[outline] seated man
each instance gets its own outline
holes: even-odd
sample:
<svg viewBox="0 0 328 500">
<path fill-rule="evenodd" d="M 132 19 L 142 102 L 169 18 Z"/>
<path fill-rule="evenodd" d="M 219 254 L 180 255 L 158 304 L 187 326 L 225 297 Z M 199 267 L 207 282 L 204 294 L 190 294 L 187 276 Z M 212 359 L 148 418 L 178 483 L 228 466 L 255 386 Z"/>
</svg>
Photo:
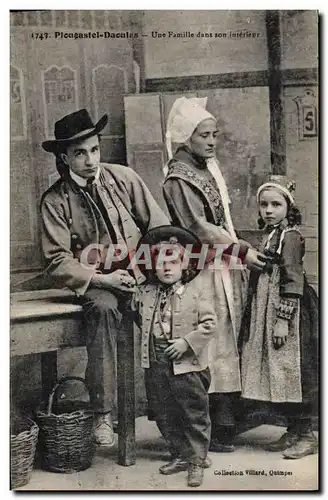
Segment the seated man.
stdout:
<svg viewBox="0 0 328 500">
<path fill-rule="evenodd" d="M 47 273 L 51 276 L 55 287 L 68 287 L 76 293 L 84 308 L 88 359 L 86 371 L 86 380 L 90 391 L 91 403 L 96 414 L 94 430 L 96 444 L 110 447 L 114 442 L 111 412 L 113 408 L 116 384 L 116 338 L 126 301 L 134 289 L 134 284 L 143 278 L 136 268 L 126 270 L 139 238 L 151 228 L 169 223 L 168 219 L 157 204 L 143 181 L 132 169 L 121 165 L 100 163 L 100 131 L 107 125 L 108 115 L 104 116 L 94 125 L 87 111 L 82 109 L 64 117 L 55 124 L 55 140 L 48 140 L 42 143 L 43 150 L 55 154 L 60 178 L 44 193 L 41 203 L 42 227 L 42 246 L 47 265 Z"/>
</svg>

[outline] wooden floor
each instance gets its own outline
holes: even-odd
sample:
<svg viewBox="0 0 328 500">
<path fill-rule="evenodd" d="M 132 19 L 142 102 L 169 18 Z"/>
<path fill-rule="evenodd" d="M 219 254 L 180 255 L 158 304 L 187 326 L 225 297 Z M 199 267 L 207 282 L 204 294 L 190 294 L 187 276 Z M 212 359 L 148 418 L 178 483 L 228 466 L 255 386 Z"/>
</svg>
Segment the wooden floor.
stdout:
<svg viewBox="0 0 328 500">
<path fill-rule="evenodd" d="M 218 491 L 261 491 L 315 491 L 318 487 L 318 455 L 309 456 L 299 460 L 284 460 L 280 453 L 271 453 L 264 451 L 264 445 L 280 437 L 284 429 L 280 427 L 268 425 L 262 425 L 239 435 L 236 441 L 236 452 L 226 454 L 208 453 L 213 462 L 212 467 L 205 471 L 204 484 L 197 490 Z M 135 466 L 126 467 L 120 466 L 116 463 L 117 457 L 117 446 L 110 449 L 98 449 L 94 458 L 93 464 L 88 470 L 74 474 L 60 474 L 45 472 L 37 468 L 33 472 L 30 482 L 19 490 L 28 491 L 47 491 L 51 490 L 62 491 L 150 491 L 161 491 L 165 490 L 176 491 L 186 490 L 192 491 L 186 484 L 186 473 L 182 472 L 172 476 L 163 476 L 158 473 L 158 469 L 168 458 L 163 441 L 154 423 L 148 421 L 144 416 L 136 420 L 137 449 Z M 245 472 L 250 471 L 265 471 L 260 475 Z"/>
</svg>

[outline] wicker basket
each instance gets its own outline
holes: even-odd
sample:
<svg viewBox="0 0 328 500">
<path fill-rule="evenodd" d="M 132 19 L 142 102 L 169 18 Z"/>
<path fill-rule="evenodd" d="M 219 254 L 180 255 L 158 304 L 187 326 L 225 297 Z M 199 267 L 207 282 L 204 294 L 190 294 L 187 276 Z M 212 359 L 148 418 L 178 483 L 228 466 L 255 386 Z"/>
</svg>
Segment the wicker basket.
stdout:
<svg viewBox="0 0 328 500">
<path fill-rule="evenodd" d="M 35 422 L 27 418 L 26 418 L 19 421 L 20 432 L 16 434 L 11 434 L 10 459 L 11 457 L 10 466 L 10 485 L 11 489 L 15 489 L 24 485 L 29 482 L 34 462 L 36 446 L 38 437 L 39 429 Z"/>
<path fill-rule="evenodd" d="M 58 472 L 71 473 L 84 470 L 91 466 L 94 451 L 92 426 L 93 428 L 93 412 L 89 409 L 76 409 L 76 404 L 74 408 L 76 411 L 58 414 L 52 413 L 52 409 L 54 397 L 57 390 L 63 383 L 69 380 L 78 380 L 85 384 L 84 379 L 77 377 L 64 377 L 54 387 L 50 395 L 46 412 L 40 411 L 37 412 L 37 420 L 40 430 L 39 439 L 42 458 L 42 468 L 47 471 Z"/>
</svg>

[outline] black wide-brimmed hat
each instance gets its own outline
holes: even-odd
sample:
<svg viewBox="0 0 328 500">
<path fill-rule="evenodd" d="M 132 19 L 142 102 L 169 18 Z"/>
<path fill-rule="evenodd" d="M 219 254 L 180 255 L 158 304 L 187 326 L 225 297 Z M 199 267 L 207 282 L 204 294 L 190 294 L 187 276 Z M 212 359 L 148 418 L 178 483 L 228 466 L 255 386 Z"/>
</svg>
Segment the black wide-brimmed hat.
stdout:
<svg viewBox="0 0 328 500">
<path fill-rule="evenodd" d="M 195 254 L 199 253 L 201 249 L 201 241 L 194 233 L 187 229 L 169 225 L 165 225 L 156 227 L 148 231 L 139 241 L 136 250 L 137 253 L 141 245 L 149 245 L 151 255 L 153 248 L 162 243 L 167 244 L 178 245 L 184 248 L 188 245 L 191 245 L 190 249 Z M 198 265 L 198 258 L 190 258 L 187 273 L 185 273 L 185 282 L 189 282 L 197 276 L 201 270 Z M 153 268 L 151 272 L 142 265 L 138 264 L 141 271 L 146 277 L 150 277 L 153 272 Z"/>
<path fill-rule="evenodd" d="M 94 135 L 97 135 L 106 125 L 108 121 L 108 115 L 106 114 L 94 125 L 90 116 L 86 109 L 82 109 L 65 116 L 60 120 L 55 123 L 55 132 L 54 130 L 55 140 L 48 140 L 43 142 L 42 146 L 45 151 L 54 153 L 55 155 L 63 146 L 65 147 L 71 144 L 82 141 Z"/>
</svg>

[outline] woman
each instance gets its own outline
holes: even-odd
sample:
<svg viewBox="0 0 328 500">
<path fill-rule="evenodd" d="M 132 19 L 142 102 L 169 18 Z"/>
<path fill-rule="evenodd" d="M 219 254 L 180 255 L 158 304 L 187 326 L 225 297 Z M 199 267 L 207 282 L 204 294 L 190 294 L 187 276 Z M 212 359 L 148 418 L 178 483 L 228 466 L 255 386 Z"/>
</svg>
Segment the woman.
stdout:
<svg viewBox="0 0 328 500">
<path fill-rule="evenodd" d="M 215 154 L 218 133 L 216 119 L 205 109 L 207 98 L 188 98 L 183 97 L 176 100 L 169 114 L 167 126 L 166 141 L 169 159 L 166 169 L 166 177 L 163 188 L 166 202 L 174 225 L 179 225 L 191 230 L 205 243 L 226 245 L 225 255 L 237 254 L 241 261 L 251 268 L 261 270 L 265 263 L 259 259 L 261 255 L 244 242 L 237 240 L 230 214 L 228 193 Z M 210 412 L 212 424 L 212 436 L 210 450 L 221 452 L 234 451 L 233 442 L 236 430 L 235 423 L 235 405 L 241 389 L 237 340 L 247 283 L 246 271 L 242 269 L 230 269 L 226 266 L 215 270 L 213 264 L 203 271 L 210 274 L 210 278 L 218 323 L 215 337 L 209 344 L 209 365 L 211 373 L 210 400 Z M 172 142 L 181 144 L 172 158 Z"/>
</svg>

